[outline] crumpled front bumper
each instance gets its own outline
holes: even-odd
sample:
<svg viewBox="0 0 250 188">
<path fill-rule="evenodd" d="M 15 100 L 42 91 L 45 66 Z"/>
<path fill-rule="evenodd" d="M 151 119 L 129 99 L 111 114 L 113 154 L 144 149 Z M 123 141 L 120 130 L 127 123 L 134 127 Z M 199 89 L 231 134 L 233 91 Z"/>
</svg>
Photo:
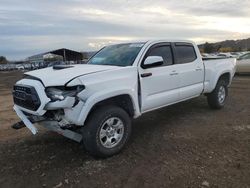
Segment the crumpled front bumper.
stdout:
<svg viewBox="0 0 250 188">
<path fill-rule="evenodd" d="M 57 121 L 43 120 L 44 121 L 40 121 L 37 123 L 44 127 L 52 131 L 56 132 L 61 135 L 68 138 L 73 140 L 77 142 L 81 142 L 82 140 L 82 135 L 76 132 L 66 129 L 62 129 Z M 18 116 L 22 121 L 25 125 L 34 135 L 38 133 L 38 129 L 37 128 L 29 119 L 22 111 L 18 106 L 14 105 L 14 107 L 13 108 Z"/>
<path fill-rule="evenodd" d="M 41 82 L 37 80 L 27 79 L 22 79 L 16 83 L 13 91 L 13 95 L 15 108 L 14 110 L 19 114 L 18 116 L 22 119 L 24 114 L 28 113 L 28 114 L 41 117 L 48 111 L 64 110 L 65 114 L 63 118 L 64 119 L 70 124 L 76 124 L 78 123 L 74 121 L 77 119 L 76 117 L 71 115 L 71 110 L 74 106 L 78 104 L 77 102 L 76 104 L 76 99 L 77 98 L 68 96 L 64 100 L 60 101 L 51 101 L 51 99 L 46 95 L 45 88 Z M 35 109 L 33 108 L 29 108 L 30 104 L 30 103 L 34 101 L 32 100 L 38 98 L 39 102 L 39 104 Z M 26 89 L 30 89 L 31 87 L 35 92 L 36 96 L 33 96 L 30 92 L 26 91 Z M 32 129 L 33 132 L 36 132 L 35 129 Z M 78 103 L 82 104 L 82 101 Z M 23 94 L 25 95 L 20 95 Z"/>
<path fill-rule="evenodd" d="M 14 105 L 14 106 L 13 108 L 18 116 L 23 122 L 30 131 L 35 135 L 38 131 L 37 129 L 33 124 L 27 117 L 19 108 L 18 106 Z"/>
</svg>

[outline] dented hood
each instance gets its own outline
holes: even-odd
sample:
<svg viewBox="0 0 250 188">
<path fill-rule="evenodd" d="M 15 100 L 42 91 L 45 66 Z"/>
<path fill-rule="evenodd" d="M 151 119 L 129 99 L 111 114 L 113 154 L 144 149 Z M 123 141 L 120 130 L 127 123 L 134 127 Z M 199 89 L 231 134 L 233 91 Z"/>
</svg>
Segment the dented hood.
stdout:
<svg viewBox="0 0 250 188">
<path fill-rule="evenodd" d="M 82 65 L 71 65 L 60 68 L 51 67 L 37 70 L 28 72 L 25 73 L 25 75 L 31 76 L 42 81 L 45 87 L 52 86 L 60 86 L 65 84 L 69 81 L 80 76 L 83 76 L 88 74 L 92 74 L 100 72 L 120 68 L 116 66 L 100 65 L 80 64 Z"/>
</svg>

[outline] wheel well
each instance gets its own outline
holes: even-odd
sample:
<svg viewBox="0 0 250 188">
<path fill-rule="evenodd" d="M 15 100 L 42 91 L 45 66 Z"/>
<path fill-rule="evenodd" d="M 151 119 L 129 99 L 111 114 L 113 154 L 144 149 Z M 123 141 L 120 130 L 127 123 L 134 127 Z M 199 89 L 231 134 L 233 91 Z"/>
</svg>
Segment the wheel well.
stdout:
<svg viewBox="0 0 250 188">
<path fill-rule="evenodd" d="M 90 114 L 97 108 L 104 105 L 115 105 L 120 107 L 126 111 L 129 115 L 131 117 L 135 116 L 134 115 L 134 108 L 133 103 L 131 97 L 127 94 L 123 94 L 125 95 L 120 95 L 113 97 L 109 98 L 99 102 L 93 106 L 89 113 Z"/>
<path fill-rule="evenodd" d="M 219 80 L 223 80 L 227 82 L 226 83 L 228 86 L 230 82 L 230 73 L 225 73 L 221 75 L 219 79 Z"/>
</svg>

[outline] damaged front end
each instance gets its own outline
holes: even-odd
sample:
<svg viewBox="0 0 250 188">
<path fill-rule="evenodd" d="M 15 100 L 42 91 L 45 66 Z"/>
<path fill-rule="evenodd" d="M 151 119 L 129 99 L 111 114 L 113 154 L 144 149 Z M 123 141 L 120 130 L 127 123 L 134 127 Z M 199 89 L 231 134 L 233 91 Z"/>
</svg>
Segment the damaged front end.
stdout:
<svg viewBox="0 0 250 188">
<path fill-rule="evenodd" d="M 64 86 L 46 87 L 38 80 L 28 79 L 22 79 L 15 85 L 13 91 L 14 109 L 17 114 L 22 121 L 15 124 L 12 127 L 16 129 L 19 129 L 25 126 L 35 135 L 38 131 L 34 125 L 35 123 L 43 126 L 64 136 L 74 140 L 80 142 L 82 138 L 81 134 L 74 131 L 80 127 L 76 126 L 74 122 L 65 116 L 65 110 L 69 110 L 74 108 L 80 101 L 77 95 L 85 89 L 84 85 L 80 85 L 68 87 Z M 81 100 L 81 104 L 83 103 Z"/>
</svg>

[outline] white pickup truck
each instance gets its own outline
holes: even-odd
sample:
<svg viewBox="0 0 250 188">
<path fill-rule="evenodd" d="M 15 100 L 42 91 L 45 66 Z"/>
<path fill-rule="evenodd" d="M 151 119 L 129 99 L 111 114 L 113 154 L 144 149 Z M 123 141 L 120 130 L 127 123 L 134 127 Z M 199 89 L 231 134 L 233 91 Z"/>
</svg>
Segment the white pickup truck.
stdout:
<svg viewBox="0 0 250 188">
<path fill-rule="evenodd" d="M 154 110 L 199 96 L 203 94 L 207 96 L 209 106 L 215 109 L 219 109 L 224 106 L 227 96 L 229 86 L 235 73 L 236 60 L 234 58 L 203 61 L 198 48 L 193 42 L 187 41 L 179 41 L 160 40 L 154 41 L 120 44 L 112 45 L 103 48 L 90 59 L 87 64 L 79 65 L 59 65 L 52 67 L 29 72 L 26 72 L 24 78 L 17 82 L 14 86 L 13 92 L 14 104 L 14 109 L 22 121 L 12 126 L 17 129 L 27 126 L 33 134 L 37 133 L 36 125 L 39 124 L 49 129 L 76 141 L 83 143 L 87 151 L 92 155 L 100 157 L 106 157 L 111 156 L 119 152 L 124 147 L 128 140 L 131 132 L 131 119 L 136 118 L 147 112 Z"/>
</svg>

